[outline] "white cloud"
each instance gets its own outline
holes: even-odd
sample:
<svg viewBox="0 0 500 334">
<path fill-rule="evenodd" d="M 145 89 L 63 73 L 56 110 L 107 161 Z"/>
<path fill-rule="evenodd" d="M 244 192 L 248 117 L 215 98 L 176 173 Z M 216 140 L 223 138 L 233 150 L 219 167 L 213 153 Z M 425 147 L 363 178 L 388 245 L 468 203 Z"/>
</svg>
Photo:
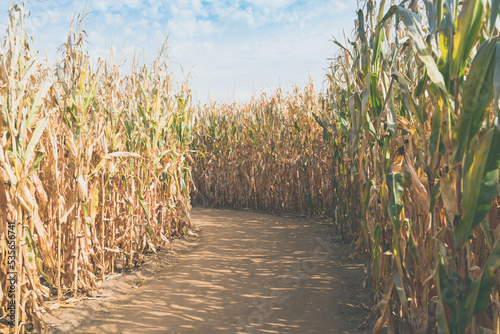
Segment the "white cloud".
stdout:
<svg viewBox="0 0 500 334">
<path fill-rule="evenodd" d="M 94 0 L 92 3 L 94 9 L 99 11 L 103 11 L 103 12 L 107 11 L 109 7 L 111 7 L 114 2 L 115 1 L 98 0 Z"/>
<path fill-rule="evenodd" d="M 121 0 L 122 3 L 126 6 L 132 9 L 137 9 L 141 6 L 143 2 L 140 0 Z"/>
<path fill-rule="evenodd" d="M 185 74 L 193 67 L 190 85 L 200 99 L 205 100 L 209 92 L 214 99 L 225 99 L 234 92 L 237 99 L 248 99 L 252 93 L 272 88 L 279 84 L 288 85 L 292 82 L 303 84 L 311 76 L 319 86 L 324 76 L 324 69 L 328 65 L 326 58 L 331 57 L 337 49 L 330 41 L 332 34 L 341 37 L 341 28 L 345 27 L 348 35 L 352 29 L 356 6 L 355 1 L 327 0 L 308 1 L 292 0 L 247 0 L 233 1 L 211 0 L 178 0 L 174 1 L 156 0 L 89 0 L 87 8 L 87 15 L 84 21 L 84 29 L 88 32 L 89 53 L 94 60 L 100 57 L 108 58 L 110 47 L 114 46 L 115 59 L 131 59 L 136 52 L 148 63 L 156 56 L 165 39 L 169 34 L 168 55 L 171 61 L 168 68 L 174 72 L 177 82 L 184 79 L 181 67 Z M 29 33 L 34 35 L 35 49 L 46 50 L 50 57 L 57 57 L 57 46 L 65 41 L 71 19 L 75 11 L 81 11 L 88 0 L 46 0 L 42 3 L 31 0 L 30 5 L 32 16 L 28 19 Z M 4 2 L 0 7 L 0 23 L 5 23 L 7 6 Z"/>
<path fill-rule="evenodd" d="M 286 8 L 298 2 L 296 1 L 298 0 L 275 0 L 271 1 L 265 0 L 247 0 L 247 2 L 255 6 L 272 9 L 276 10 L 277 9 Z"/>
<path fill-rule="evenodd" d="M 124 22 L 122 16 L 119 14 L 106 13 L 104 16 L 106 24 L 119 27 L 122 27 Z"/>
<path fill-rule="evenodd" d="M 142 6 L 144 6 L 144 0 L 122 0 L 118 1 L 114 0 L 91 0 L 89 7 L 93 9 L 98 11 L 105 12 L 112 10 L 118 11 L 126 9 L 138 9 Z M 57 0 L 60 1 L 66 1 L 64 0 Z M 74 1 L 78 2 L 79 0 Z"/>
</svg>

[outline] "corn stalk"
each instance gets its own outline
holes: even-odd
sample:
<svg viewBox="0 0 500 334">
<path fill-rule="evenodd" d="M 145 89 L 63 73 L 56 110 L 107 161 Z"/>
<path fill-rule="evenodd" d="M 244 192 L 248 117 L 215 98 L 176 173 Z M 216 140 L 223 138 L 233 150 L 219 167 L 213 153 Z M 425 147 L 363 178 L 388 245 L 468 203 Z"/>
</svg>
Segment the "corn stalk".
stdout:
<svg viewBox="0 0 500 334">
<path fill-rule="evenodd" d="M 165 56 L 161 52 L 150 69 L 145 65 L 128 76 L 121 76 L 119 66 L 102 60 L 96 66 L 92 66 L 85 48 L 81 16 L 72 24 L 67 42 L 62 47 L 62 61 L 50 68 L 40 65 L 31 53 L 23 27 L 24 7 L 17 4 L 11 9 L 7 32 L 0 55 L 0 329 L 20 333 L 31 327 L 37 332 L 42 332 L 43 313 L 64 304 L 68 299 L 94 294 L 99 282 L 112 272 L 122 271 L 140 264 L 144 253 L 170 247 L 173 238 L 183 236 L 190 225 L 190 198 L 191 176 L 189 143 L 191 122 L 191 107 L 190 94 L 185 85 L 174 91 Z M 15 262 L 9 259 L 11 226 L 15 226 Z M 9 272 L 16 272 L 17 285 L 8 284 Z M 9 262 L 14 262 L 15 270 L 9 270 Z M 15 289 L 13 296 L 8 295 L 12 285 Z M 8 308 L 14 302 L 15 310 Z"/>
</svg>

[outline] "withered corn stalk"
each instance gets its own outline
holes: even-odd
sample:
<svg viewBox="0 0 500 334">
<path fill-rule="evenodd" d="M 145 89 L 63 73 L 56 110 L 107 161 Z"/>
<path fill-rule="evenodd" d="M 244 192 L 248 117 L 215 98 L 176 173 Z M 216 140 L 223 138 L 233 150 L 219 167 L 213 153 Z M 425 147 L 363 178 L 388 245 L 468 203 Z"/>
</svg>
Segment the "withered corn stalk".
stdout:
<svg viewBox="0 0 500 334">
<path fill-rule="evenodd" d="M 97 282 L 118 268 L 122 270 L 139 262 L 141 253 L 168 246 L 174 237 L 184 234 L 189 225 L 190 213 L 190 175 L 188 138 L 191 130 L 190 92 L 183 85 L 176 93 L 163 54 L 159 55 L 150 68 L 135 66 L 131 75 L 121 76 L 119 66 L 101 60 L 93 68 L 85 51 L 81 26 L 73 27 L 63 48 L 63 60 L 51 68 L 41 65 L 30 51 L 23 26 L 25 8 L 16 5 L 10 12 L 7 33 L 0 51 L 0 329 L 19 333 L 32 326 L 41 333 L 43 312 L 48 304 L 82 294 L 91 295 L 97 286 Z"/>
<path fill-rule="evenodd" d="M 195 169 L 193 177 L 197 190 L 194 195 L 199 201 L 204 201 L 213 205 L 223 205 L 286 212 L 292 212 L 335 217 L 342 237 L 351 238 L 357 233 L 357 224 L 353 223 L 359 218 L 358 189 L 355 184 L 348 152 L 341 152 L 335 148 L 341 143 L 331 141 L 332 134 L 320 127 L 315 119 L 327 109 L 325 97 L 315 94 L 312 82 L 301 91 L 297 86 L 289 94 L 278 90 L 269 96 L 264 94 L 247 104 L 215 105 L 205 105 L 196 117 L 196 128 L 193 138 L 193 148 L 204 153 L 195 157 Z"/>
</svg>

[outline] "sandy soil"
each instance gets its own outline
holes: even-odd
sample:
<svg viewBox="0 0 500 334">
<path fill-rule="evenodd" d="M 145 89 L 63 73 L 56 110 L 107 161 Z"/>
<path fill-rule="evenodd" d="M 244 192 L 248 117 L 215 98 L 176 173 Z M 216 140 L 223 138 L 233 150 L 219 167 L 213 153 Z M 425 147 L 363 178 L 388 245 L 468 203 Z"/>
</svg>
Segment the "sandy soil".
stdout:
<svg viewBox="0 0 500 334">
<path fill-rule="evenodd" d="M 159 260 L 151 260 L 144 269 L 106 282 L 100 294 L 101 298 L 83 301 L 70 307 L 54 311 L 56 316 L 48 319 L 48 333 L 281 333 L 366 333 L 368 329 L 357 329 L 368 313 L 360 304 L 367 300 L 368 289 L 362 289 L 363 266 L 359 261 L 347 259 L 353 248 L 332 242 L 328 225 L 297 217 L 271 215 L 246 211 L 193 208 L 192 221 L 200 228 L 199 237 L 184 242 L 178 241 L 173 251 L 163 255 Z"/>
</svg>

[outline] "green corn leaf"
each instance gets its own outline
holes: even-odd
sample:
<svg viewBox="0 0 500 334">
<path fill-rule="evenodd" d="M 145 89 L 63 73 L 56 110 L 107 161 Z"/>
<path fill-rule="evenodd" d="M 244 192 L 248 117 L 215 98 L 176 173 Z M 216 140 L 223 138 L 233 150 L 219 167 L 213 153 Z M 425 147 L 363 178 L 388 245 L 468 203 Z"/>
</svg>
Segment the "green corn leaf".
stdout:
<svg viewBox="0 0 500 334">
<path fill-rule="evenodd" d="M 375 34 L 375 39 L 373 47 L 373 54 L 372 59 L 373 57 L 372 63 L 374 66 L 374 71 L 377 72 L 379 71 L 380 61 L 380 57 L 385 34 L 384 33 L 383 26 L 382 25 L 378 26 L 377 25 L 377 30 Z"/>
<path fill-rule="evenodd" d="M 489 306 L 489 301 L 490 289 L 495 285 L 497 281 L 495 272 L 500 268 L 500 240 L 497 240 L 494 247 L 485 264 L 480 278 L 478 284 L 477 295 L 476 299 L 472 293 L 470 298 L 475 301 L 474 315 L 483 311 Z M 471 289 L 474 290 L 474 285 Z"/>
<path fill-rule="evenodd" d="M 422 25 L 417 14 L 401 6 L 394 5 L 392 6 L 379 24 L 380 24 L 396 13 L 399 13 L 407 29 L 408 34 L 410 37 L 417 50 L 417 53 L 422 62 L 427 66 L 427 72 L 429 77 L 443 92 L 447 92 L 445 82 L 443 76 L 439 70 L 433 57 L 425 41 L 425 35 L 422 29 Z"/>
<path fill-rule="evenodd" d="M 440 186 L 440 179 L 434 187 L 432 193 L 432 195 L 430 203 L 430 210 L 428 211 L 432 212 L 434 210 L 437 197 L 438 197 Z"/>
<path fill-rule="evenodd" d="M 498 37 L 485 42 L 479 49 L 472 65 L 463 89 L 462 106 L 462 112 L 458 121 L 453 130 L 453 148 L 452 163 L 457 164 L 461 162 L 465 151 L 470 141 L 476 134 L 480 128 L 492 101 L 494 93 L 492 88 L 495 68 L 494 56 L 497 48 L 497 43 Z"/>
<path fill-rule="evenodd" d="M 500 266 L 500 240 L 497 240 L 494 247 L 485 264 L 480 278 L 470 284 L 469 292 L 465 300 L 458 303 L 458 308 L 459 316 L 455 317 L 457 318 L 455 332 L 460 333 L 464 333 L 472 319 L 473 315 L 477 314 L 485 310 L 490 305 L 490 291 L 497 281 L 496 271 Z"/>
<path fill-rule="evenodd" d="M 500 42 L 497 42 L 495 54 L 495 61 L 494 59 L 495 64 L 493 84 L 494 88 L 494 108 L 498 108 L 498 104 L 500 95 Z M 497 112 L 497 110 L 494 111 Z M 497 115 L 498 117 L 498 112 Z"/>
<path fill-rule="evenodd" d="M 147 218 L 145 219 L 149 219 L 149 213 L 148 215 L 149 209 L 148 203 L 144 200 L 144 199 L 138 189 L 136 192 L 136 193 L 139 199 L 139 202 L 143 210 L 144 216 Z"/>
<path fill-rule="evenodd" d="M 40 259 L 40 255 L 37 248 L 33 238 L 32 235 L 31 230 L 27 227 L 26 226 L 27 235 L 26 240 L 27 238 L 26 243 L 30 246 L 33 251 L 35 255 L 36 261 L 37 266 L 40 273 L 44 278 L 47 282 L 52 283 L 52 280 L 44 273 Z"/>
<path fill-rule="evenodd" d="M 490 0 L 490 21 L 489 30 L 490 36 L 493 34 L 496 24 L 499 19 L 500 0 Z"/>
<path fill-rule="evenodd" d="M 435 12 L 434 16 L 436 21 L 436 28 L 439 28 L 442 20 L 443 14 L 443 0 L 438 0 L 433 2 L 435 2 Z"/>
<path fill-rule="evenodd" d="M 403 206 L 401 202 L 401 197 L 403 193 L 403 176 L 399 173 L 394 174 L 390 173 L 386 175 L 387 185 L 391 196 L 388 208 L 388 212 L 391 220 L 395 228 L 395 234 L 399 234 L 400 229 L 400 225 L 399 216 L 401 212 Z"/>
<path fill-rule="evenodd" d="M 141 116 L 143 123 L 147 125 L 149 121 L 149 120 L 146 114 L 145 109 L 141 104 L 139 104 L 137 105 L 139 114 Z"/>
<path fill-rule="evenodd" d="M 438 13 L 435 9 L 434 3 L 430 0 L 424 0 L 425 5 L 426 9 L 427 18 L 429 23 L 430 34 L 432 35 L 435 34 L 438 26 L 436 14 L 438 14 Z M 442 2 L 441 5 L 442 7 Z"/>
<path fill-rule="evenodd" d="M 382 101 L 378 87 L 379 76 L 378 75 L 373 73 L 370 78 L 370 100 L 371 108 L 373 112 L 373 116 L 374 118 L 378 118 L 382 110 Z"/>
<path fill-rule="evenodd" d="M 77 118 L 77 114 L 75 113 L 76 109 L 75 105 L 70 105 L 72 106 L 69 106 L 65 109 L 67 113 L 71 116 L 71 119 L 68 119 L 67 115 L 64 115 L 64 119 L 67 124 L 71 129 L 75 123 L 77 126 L 79 123 L 79 119 Z"/>
<path fill-rule="evenodd" d="M 467 0 L 463 2 L 461 11 L 459 15 L 457 25 L 456 23 L 457 30 L 455 31 L 454 46 L 450 71 L 450 75 L 451 79 L 462 77 L 464 74 L 464 70 L 470 53 L 477 40 L 483 22 L 484 12 L 484 7 L 483 0 Z"/>
<path fill-rule="evenodd" d="M 457 226 L 455 232 L 455 240 L 457 249 L 461 249 L 465 244 L 469 237 L 471 230 L 483 220 L 490 209 L 493 198 L 498 195 L 497 187 L 498 181 L 500 162 L 500 132 L 497 127 L 493 127 L 483 136 L 477 145 L 473 145 L 470 150 L 465 159 L 463 169 L 463 200 L 464 216 Z"/>
<path fill-rule="evenodd" d="M 405 219 L 405 221 L 408 225 L 409 233 L 409 242 L 410 250 L 415 261 L 417 265 L 420 265 L 420 263 L 418 255 L 415 244 L 412 227 L 412 223 L 410 219 Z"/>
<path fill-rule="evenodd" d="M 407 316 L 408 314 L 408 303 L 406 295 L 402 278 L 397 266 L 393 266 L 392 271 L 394 279 L 395 286 L 397 294 L 400 300 L 401 305 L 403 309 L 403 315 Z"/>
<path fill-rule="evenodd" d="M 94 97 L 97 89 L 97 85 L 99 81 L 97 78 L 98 78 L 98 74 L 97 73 L 96 78 L 93 82 L 89 91 L 87 95 L 84 99 L 84 105 L 83 107 L 85 112 L 88 108 L 88 107 L 93 100 Z"/>
<path fill-rule="evenodd" d="M 368 101 L 370 97 L 370 87 L 367 85 L 360 96 L 356 96 L 361 98 L 359 99 L 355 99 L 356 105 L 358 109 L 358 115 L 357 113 L 358 119 L 357 121 L 358 129 L 357 128 L 358 134 L 361 129 L 363 124 L 364 115 L 366 106 Z"/>
<path fill-rule="evenodd" d="M 424 72 L 415 90 L 415 95 L 416 97 L 420 97 L 424 91 L 428 78 L 427 72 L 427 68 L 424 68 Z"/>
<path fill-rule="evenodd" d="M 436 311 L 436 318 L 438 326 L 438 334 L 449 334 L 450 332 L 448 321 L 446 317 L 445 308 L 445 304 L 448 304 L 447 301 L 454 301 L 455 297 L 452 293 L 448 287 L 448 277 L 445 266 L 443 258 L 440 254 L 435 256 L 439 258 L 435 271 L 435 279 L 438 295 L 436 299 L 437 304 Z"/>
<path fill-rule="evenodd" d="M 376 140 L 380 142 L 378 136 L 377 131 L 376 131 L 369 113 L 365 112 L 367 113 L 364 113 L 364 126 L 365 130 L 369 132 L 375 139 Z"/>
<path fill-rule="evenodd" d="M 82 203 L 82 206 L 84 210 L 84 214 L 85 218 L 89 217 L 89 211 L 87 203 Z"/>
<path fill-rule="evenodd" d="M 26 177 L 29 178 L 29 176 L 37 170 L 40 163 L 44 156 L 44 152 L 38 151 L 36 154 L 35 159 Z"/>
<path fill-rule="evenodd" d="M 369 67 L 369 51 L 368 44 L 366 36 L 364 20 L 364 14 L 362 10 L 361 9 L 357 11 L 358 17 L 358 36 L 360 37 L 362 44 L 362 48 L 363 48 L 362 52 L 361 61 L 363 73 L 365 75 L 367 75 Z"/>
</svg>

